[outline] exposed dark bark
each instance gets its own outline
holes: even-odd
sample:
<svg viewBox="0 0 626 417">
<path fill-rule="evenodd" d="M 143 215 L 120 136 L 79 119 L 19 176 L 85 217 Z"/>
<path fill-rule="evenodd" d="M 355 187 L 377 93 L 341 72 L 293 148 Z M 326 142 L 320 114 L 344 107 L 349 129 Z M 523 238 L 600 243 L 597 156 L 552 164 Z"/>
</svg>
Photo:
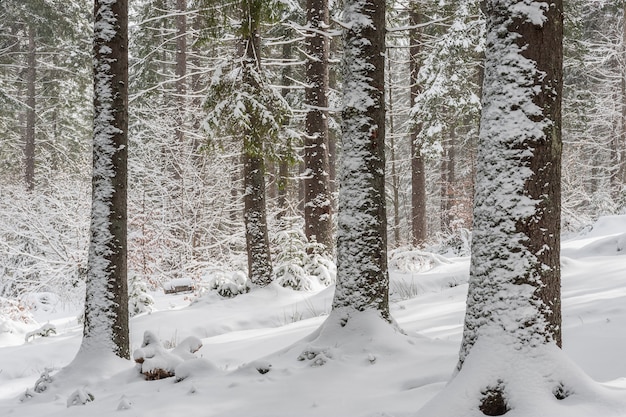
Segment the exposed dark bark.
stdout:
<svg viewBox="0 0 626 417">
<path fill-rule="evenodd" d="M 332 309 L 346 308 L 354 311 L 375 310 L 385 319 L 390 320 L 388 294 L 386 197 L 385 192 L 385 81 L 384 73 L 385 31 L 385 0 L 350 0 L 344 2 L 344 18 L 346 22 L 343 37 L 344 46 L 343 69 L 344 106 L 342 112 L 343 126 L 338 231 L 337 258 L 338 262 L 337 283 Z"/>
<path fill-rule="evenodd" d="M 561 157 L 562 153 L 561 116 L 561 104 L 563 84 L 563 0 L 552 0 L 546 15 L 547 20 L 541 29 L 527 22 L 514 21 L 510 31 L 517 30 L 521 36 L 518 41 L 520 47 L 528 46 L 521 54 L 537 63 L 538 72 L 536 82 L 542 88 L 533 100 L 543 111 L 543 121 L 548 124 L 544 129 L 545 137 L 527 145 L 534 151 L 530 161 L 530 167 L 534 175 L 525 185 L 525 192 L 531 199 L 539 201 L 536 208 L 536 214 L 518 223 L 517 229 L 528 236 L 527 248 L 529 252 L 536 255 L 538 262 L 534 265 L 536 276 L 540 277 L 539 282 L 529 283 L 537 288 L 534 295 L 542 301 L 545 307 L 543 311 L 547 324 L 546 335 L 555 341 L 558 346 L 562 345 L 561 320 L 561 280 L 560 257 L 561 215 Z"/>
<path fill-rule="evenodd" d="M 422 153 L 422 146 L 418 138 L 422 125 L 417 120 L 414 124 L 410 134 L 411 146 L 411 226 L 412 242 L 414 246 L 419 246 L 424 244 L 427 238 L 426 205 L 426 181 L 425 162 Z M 413 26 L 421 24 L 421 15 L 417 4 L 413 4 L 409 12 L 411 29 L 409 34 L 410 48 L 410 78 L 411 86 L 410 91 L 411 105 L 415 104 L 415 100 L 422 90 L 419 84 L 418 75 L 421 67 L 420 50 L 422 41 L 421 36 L 421 29 Z"/>
<path fill-rule="evenodd" d="M 307 21 L 312 30 L 307 37 L 307 52 L 305 101 L 307 108 L 305 127 L 304 153 L 305 171 L 304 180 L 305 194 L 304 215 L 305 221 L 305 233 L 308 239 L 323 244 L 328 252 L 334 252 L 331 211 L 332 207 L 329 183 L 328 145 L 328 100 L 327 96 L 329 83 L 328 70 L 329 39 L 323 33 L 328 25 L 328 0 L 307 0 Z"/>
<path fill-rule="evenodd" d="M 243 132 L 244 198 L 244 221 L 246 229 L 246 243 L 248 258 L 249 278 L 254 284 L 263 286 L 271 283 L 272 268 L 269 247 L 266 210 L 265 185 L 265 167 L 263 153 L 263 138 L 255 127 L 261 121 L 255 120 L 254 109 L 247 109 L 251 116 L 250 127 Z M 261 49 L 259 28 L 260 24 L 260 12 L 262 5 L 262 0 L 243 0 L 242 4 L 243 20 L 243 42 L 245 50 L 242 64 L 243 72 L 243 83 L 250 86 L 252 90 L 260 88 L 255 75 L 261 71 Z"/>
<path fill-rule="evenodd" d="M 27 68 L 27 75 L 26 79 L 27 83 L 26 114 L 25 145 L 24 149 L 25 167 L 25 177 L 26 187 L 28 191 L 33 191 L 35 187 L 35 135 L 36 113 L 36 78 L 37 74 L 36 69 L 36 35 L 35 28 L 32 24 L 28 26 L 28 45 Z"/>
</svg>

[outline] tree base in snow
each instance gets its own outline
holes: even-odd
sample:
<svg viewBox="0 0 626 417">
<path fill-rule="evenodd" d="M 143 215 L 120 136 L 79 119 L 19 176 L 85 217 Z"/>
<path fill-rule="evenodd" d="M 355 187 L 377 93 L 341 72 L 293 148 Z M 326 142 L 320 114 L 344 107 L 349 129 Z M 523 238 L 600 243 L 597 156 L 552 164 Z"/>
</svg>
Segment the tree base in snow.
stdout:
<svg viewBox="0 0 626 417">
<path fill-rule="evenodd" d="M 619 402 L 619 394 L 593 381 L 571 362 L 555 344 L 548 344 L 533 347 L 504 344 L 491 338 L 482 338 L 473 346 L 461 369 L 439 394 L 427 403 L 418 413 L 418 417 L 474 417 L 507 415 L 512 417 L 562 415 L 572 415 L 572 406 L 583 407 L 587 404 L 593 404 L 593 409 L 606 408 L 606 415 L 616 415 L 611 413 Z"/>
</svg>

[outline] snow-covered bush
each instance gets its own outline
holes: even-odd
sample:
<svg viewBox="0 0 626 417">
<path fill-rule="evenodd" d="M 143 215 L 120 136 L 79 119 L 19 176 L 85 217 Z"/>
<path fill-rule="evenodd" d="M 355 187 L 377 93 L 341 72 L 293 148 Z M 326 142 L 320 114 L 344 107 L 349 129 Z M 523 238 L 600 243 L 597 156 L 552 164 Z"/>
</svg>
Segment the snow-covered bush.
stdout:
<svg viewBox="0 0 626 417">
<path fill-rule="evenodd" d="M 69 301 L 82 296 L 83 292 L 81 288 L 86 272 L 87 253 L 89 238 L 89 222 L 90 182 L 63 178 L 50 182 L 45 192 L 27 193 L 22 185 L 10 186 L 2 186 L 0 192 L 3 196 L 0 202 L 0 289 L 0 296 L 14 298 L 32 293 L 52 292 Z"/>
<path fill-rule="evenodd" d="M 202 342 L 197 337 L 191 336 L 185 339 L 176 347 L 170 351 L 164 348 L 160 340 L 150 331 L 145 331 L 143 340 L 142 347 L 133 352 L 133 358 L 139 365 L 140 372 L 145 376 L 146 380 L 156 380 L 176 376 L 176 371 L 177 367 L 186 361 L 198 359 L 193 354 L 202 347 Z M 187 368 L 183 368 L 183 373 L 187 375 L 189 371 Z M 178 379 L 184 379 L 186 376 L 182 376 Z"/>
<path fill-rule="evenodd" d="M 250 288 L 249 282 L 246 274 L 242 271 L 229 272 L 221 270 L 214 271 L 211 271 L 207 278 L 208 282 L 208 289 L 215 291 L 221 296 L 227 298 L 231 298 L 248 292 Z"/>
<path fill-rule="evenodd" d="M 11 326 L 11 322 L 31 324 L 35 322 L 28 308 L 19 300 L 0 297 L 0 332 L 7 332 L 12 333 L 13 326 Z"/>
<path fill-rule="evenodd" d="M 406 248 L 397 248 L 389 253 L 389 269 L 396 272 L 405 273 L 426 272 L 440 265 L 449 264 L 449 260 L 442 256 L 434 253 Z"/>
<path fill-rule="evenodd" d="M 129 297 L 129 313 L 131 317 L 144 313 L 149 313 L 153 311 L 154 300 L 151 295 L 148 294 L 148 286 L 137 274 L 132 274 L 129 281 L 129 289 L 128 293 Z"/>
<path fill-rule="evenodd" d="M 275 247 L 273 280 L 281 286 L 303 291 L 314 290 L 334 284 L 336 277 L 336 267 L 334 263 L 323 250 L 322 245 L 308 241 L 299 224 L 293 224 L 291 229 L 279 231 L 273 238 L 273 247 Z"/>
<path fill-rule="evenodd" d="M 71 394 L 68 398 L 66 403 L 68 408 L 72 406 L 79 405 L 84 405 L 88 403 L 88 402 L 92 402 L 95 398 L 93 394 L 86 388 L 79 388 Z"/>
<path fill-rule="evenodd" d="M 458 228 L 454 232 L 439 237 L 439 242 L 426 248 L 427 251 L 445 255 L 459 256 L 462 257 L 471 255 L 471 231 L 464 228 Z"/>
</svg>

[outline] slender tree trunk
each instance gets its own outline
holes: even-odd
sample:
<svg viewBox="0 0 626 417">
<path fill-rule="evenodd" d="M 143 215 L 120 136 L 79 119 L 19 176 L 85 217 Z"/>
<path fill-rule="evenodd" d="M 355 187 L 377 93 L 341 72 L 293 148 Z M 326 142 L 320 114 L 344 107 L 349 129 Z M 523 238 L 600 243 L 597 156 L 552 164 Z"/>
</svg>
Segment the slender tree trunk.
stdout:
<svg viewBox="0 0 626 417">
<path fill-rule="evenodd" d="M 128 77 L 128 8 L 126 0 L 118 0 L 114 3 L 104 0 L 94 0 L 94 94 L 93 197 L 90 232 L 91 236 L 89 251 L 86 291 L 84 335 L 80 352 L 89 353 L 107 351 L 123 358 L 129 358 L 128 298 L 127 281 L 127 183 Z"/>
<path fill-rule="evenodd" d="M 179 152 L 183 149 L 183 145 L 185 140 L 185 130 L 184 126 L 185 122 L 187 87 L 186 74 L 187 76 L 187 18 L 186 14 L 187 8 L 187 0 L 177 0 L 176 33 L 176 65 L 175 70 L 176 80 L 175 84 L 176 92 L 176 102 L 178 107 L 176 115 L 176 141 L 179 147 Z M 175 172 L 180 179 L 181 175 L 180 168 Z"/>
<path fill-rule="evenodd" d="M 623 13 L 622 25 L 621 70 L 621 119 L 619 149 L 619 162 L 618 175 L 620 192 L 623 192 L 623 189 L 626 183 L 626 0 L 622 1 L 622 15 Z"/>
<path fill-rule="evenodd" d="M 412 242 L 414 246 L 419 246 L 424 244 L 427 238 L 426 205 L 426 181 L 425 162 L 422 153 L 422 145 L 419 141 L 418 137 L 422 127 L 421 122 L 415 122 L 410 133 L 411 147 L 411 184 L 412 188 L 411 195 L 411 226 Z M 421 66 L 420 52 L 422 39 L 421 38 L 421 29 L 415 26 L 421 24 L 421 15 L 418 4 L 412 4 L 409 13 L 411 29 L 409 34 L 410 44 L 410 79 L 411 85 L 410 92 L 411 106 L 415 105 L 415 100 L 421 92 L 418 76 Z"/>
<path fill-rule="evenodd" d="M 252 283 L 263 286 L 271 283 L 272 267 L 270 255 L 266 211 L 265 168 L 263 152 L 263 139 L 253 127 L 261 121 L 255 120 L 254 109 L 247 109 L 251 120 L 249 129 L 243 132 L 244 140 L 243 162 L 244 166 L 244 221 L 246 229 L 246 242 L 248 257 L 249 276 Z M 242 7 L 245 18 L 243 19 L 244 31 L 243 41 L 245 49 L 243 61 L 243 83 L 251 86 L 253 90 L 259 87 L 255 75 L 261 71 L 261 50 L 259 29 L 260 21 L 261 0 L 243 0 Z"/>
<path fill-rule="evenodd" d="M 449 180 L 448 176 L 449 172 L 449 162 L 447 141 L 445 139 L 442 144 L 443 150 L 441 155 L 440 168 L 440 181 L 439 185 L 440 203 L 440 231 L 444 234 L 448 232 L 449 221 L 448 198 L 448 188 Z"/>
<path fill-rule="evenodd" d="M 281 153 L 278 169 L 278 177 L 276 182 L 277 192 L 277 204 L 278 208 L 277 219 L 280 220 L 287 214 L 288 200 L 290 165 L 292 148 L 290 140 L 286 147 Z M 282 91 L 282 96 L 286 98 L 289 91 L 288 87 L 292 85 L 292 69 L 290 65 L 284 65 L 282 72 L 282 85 L 285 87 Z M 282 58 L 286 63 L 292 58 L 292 44 L 287 42 L 282 45 Z M 288 117 L 284 124 L 286 127 L 290 122 Z"/>
<path fill-rule="evenodd" d="M 399 208 L 400 204 L 399 197 L 399 179 L 397 174 L 396 161 L 395 133 L 394 116 L 394 108 L 393 83 L 391 79 L 391 63 L 390 50 L 387 50 L 387 76 L 389 80 L 388 98 L 389 122 L 389 132 L 388 136 L 389 140 L 389 144 L 391 172 L 391 181 L 393 204 L 393 228 L 394 244 L 397 248 L 400 244 L 401 237 L 400 232 L 400 221 Z"/>
<path fill-rule="evenodd" d="M 27 99 L 25 141 L 24 155 L 25 159 L 25 177 L 26 187 L 28 191 L 33 191 L 35 187 L 35 135 L 36 113 L 36 51 L 35 28 L 32 24 L 28 26 L 28 45 L 27 68 Z"/>
<path fill-rule="evenodd" d="M 336 194 L 338 188 L 337 181 L 337 174 L 336 170 L 338 159 L 337 135 L 334 129 L 329 128 L 328 133 L 328 148 L 329 180 L 330 191 L 333 197 L 332 200 L 332 211 L 336 212 L 337 207 Z M 337 69 L 332 69 L 336 66 L 329 65 L 329 85 L 328 83 L 329 90 L 336 90 L 338 85 L 337 78 Z M 329 42 L 329 61 L 337 55 L 337 37 L 332 37 Z"/>
<path fill-rule="evenodd" d="M 337 282 L 332 309 L 345 312 L 344 322 L 349 319 L 350 311 L 375 310 L 385 319 L 390 320 L 388 296 L 386 197 L 385 192 L 385 79 L 384 75 L 385 29 L 385 0 L 344 0 L 343 69 L 343 131 L 339 202 L 337 259 L 338 263 Z"/>
<path fill-rule="evenodd" d="M 305 233 L 308 239 L 323 244 L 329 253 L 335 252 L 332 231 L 332 207 L 329 183 L 328 147 L 328 101 L 327 97 L 329 81 L 328 76 L 328 37 L 324 34 L 329 20 L 327 0 L 307 0 L 307 22 L 312 29 L 307 38 L 307 55 L 306 72 L 307 86 L 305 90 L 305 100 L 307 111 L 305 126 L 304 154 L 305 170 L 304 176 L 305 196 Z"/>
</svg>

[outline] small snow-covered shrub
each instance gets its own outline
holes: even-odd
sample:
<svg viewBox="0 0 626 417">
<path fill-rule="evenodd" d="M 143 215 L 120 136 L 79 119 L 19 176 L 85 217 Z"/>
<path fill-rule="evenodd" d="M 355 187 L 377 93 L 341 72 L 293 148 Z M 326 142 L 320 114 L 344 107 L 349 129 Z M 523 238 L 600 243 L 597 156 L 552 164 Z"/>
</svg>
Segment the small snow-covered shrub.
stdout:
<svg viewBox="0 0 626 417">
<path fill-rule="evenodd" d="M 465 257 L 471 255 L 471 231 L 464 228 L 457 228 L 454 232 L 444 236 L 440 236 L 439 243 L 427 248 L 428 251 L 434 252 L 440 254 Z"/>
<path fill-rule="evenodd" d="M 53 378 L 50 376 L 50 372 L 53 370 L 49 368 L 45 368 L 44 372 L 40 375 L 39 379 L 35 382 L 34 388 L 34 392 L 37 393 L 41 393 L 47 390 L 49 384 L 53 382 Z"/>
<path fill-rule="evenodd" d="M 250 288 L 247 276 L 243 271 L 225 272 L 227 271 L 218 270 L 211 273 L 208 278 L 208 286 L 210 290 L 214 290 L 221 296 L 227 298 L 231 298 L 248 292 Z"/>
<path fill-rule="evenodd" d="M 276 249 L 274 260 L 273 280 L 281 286 L 303 291 L 314 290 L 334 284 L 336 277 L 336 265 L 325 252 L 323 245 L 313 242 L 309 243 L 299 224 L 294 224 L 292 229 L 279 231 L 274 237 L 273 244 Z"/>
<path fill-rule="evenodd" d="M 53 312 L 58 304 L 62 303 L 58 295 L 54 293 L 50 292 L 39 292 L 35 293 L 26 294 L 22 299 L 24 304 L 32 311 Z"/>
<path fill-rule="evenodd" d="M 405 273 L 426 272 L 438 266 L 451 263 L 450 261 L 444 257 L 434 253 L 417 250 L 413 250 L 405 248 L 400 248 L 390 252 L 389 257 L 389 269 L 396 272 Z"/>
<path fill-rule="evenodd" d="M 140 279 L 137 274 L 132 274 L 129 283 L 129 313 L 131 317 L 144 313 L 151 313 L 153 310 L 154 300 L 151 295 L 148 294 L 148 287 L 147 283 Z"/>
<path fill-rule="evenodd" d="M 67 406 L 68 408 L 72 406 L 79 405 L 84 405 L 88 403 L 88 402 L 92 402 L 95 398 L 93 394 L 89 390 L 85 388 L 79 388 L 70 395 L 67 400 Z"/>
<path fill-rule="evenodd" d="M 0 297 L 0 332 L 8 332 L 13 333 L 10 321 L 21 323 L 31 324 L 35 322 L 28 308 L 25 304 L 18 300 Z"/>
</svg>

